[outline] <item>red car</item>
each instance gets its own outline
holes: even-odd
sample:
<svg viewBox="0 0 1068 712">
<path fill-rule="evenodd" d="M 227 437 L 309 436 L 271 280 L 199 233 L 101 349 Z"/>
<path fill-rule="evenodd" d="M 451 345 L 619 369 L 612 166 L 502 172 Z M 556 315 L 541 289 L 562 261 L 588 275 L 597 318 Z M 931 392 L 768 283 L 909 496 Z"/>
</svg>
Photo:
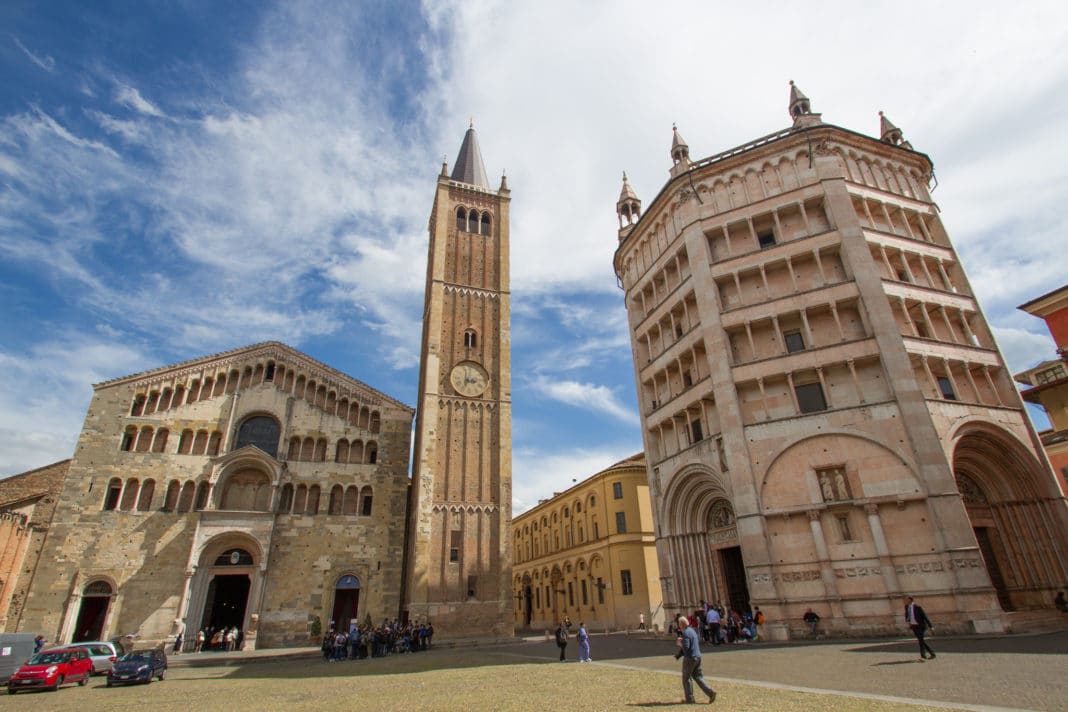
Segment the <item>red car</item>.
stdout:
<svg viewBox="0 0 1068 712">
<path fill-rule="evenodd" d="M 8 682 L 8 691 L 10 695 L 24 689 L 45 689 L 56 690 L 66 682 L 76 682 L 80 685 L 86 685 L 92 672 L 92 661 L 86 649 L 54 649 L 37 653 L 17 670 Z"/>
</svg>

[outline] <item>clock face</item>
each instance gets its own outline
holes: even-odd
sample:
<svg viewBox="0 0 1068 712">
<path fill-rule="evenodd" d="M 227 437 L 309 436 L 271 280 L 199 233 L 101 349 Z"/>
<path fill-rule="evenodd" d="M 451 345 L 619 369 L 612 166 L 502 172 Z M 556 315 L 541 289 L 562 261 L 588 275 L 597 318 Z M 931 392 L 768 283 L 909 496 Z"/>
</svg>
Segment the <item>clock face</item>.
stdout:
<svg viewBox="0 0 1068 712">
<path fill-rule="evenodd" d="M 472 361 L 465 361 L 456 365 L 451 372 L 450 379 L 452 386 L 459 394 L 469 397 L 474 397 L 480 395 L 488 385 L 488 374 L 482 366 Z"/>
</svg>

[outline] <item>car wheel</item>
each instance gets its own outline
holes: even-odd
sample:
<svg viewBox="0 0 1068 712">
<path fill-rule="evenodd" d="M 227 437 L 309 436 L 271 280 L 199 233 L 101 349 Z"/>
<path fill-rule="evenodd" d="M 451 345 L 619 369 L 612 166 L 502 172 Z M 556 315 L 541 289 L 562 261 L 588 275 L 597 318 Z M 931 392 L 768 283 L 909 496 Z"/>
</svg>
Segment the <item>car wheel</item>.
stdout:
<svg viewBox="0 0 1068 712">
<path fill-rule="evenodd" d="M 106 687 L 112 687 L 112 682 L 110 679 L 106 681 Z"/>
<path fill-rule="evenodd" d="M 54 691 L 58 690 L 60 686 L 64 683 L 64 676 L 60 675 L 57 679 L 55 685 L 51 689 Z"/>
<path fill-rule="evenodd" d="M 164 669 L 159 673 L 158 678 L 159 681 L 163 681 L 166 675 L 166 669 Z"/>
<path fill-rule="evenodd" d="M 12 695 L 16 694 L 16 690 L 12 688 L 8 688 L 8 694 Z"/>
<path fill-rule="evenodd" d="M 88 684 L 90 676 L 91 673 L 86 673 L 84 677 L 78 682 L 79 686 L 84 686 Z"/>
</svg>

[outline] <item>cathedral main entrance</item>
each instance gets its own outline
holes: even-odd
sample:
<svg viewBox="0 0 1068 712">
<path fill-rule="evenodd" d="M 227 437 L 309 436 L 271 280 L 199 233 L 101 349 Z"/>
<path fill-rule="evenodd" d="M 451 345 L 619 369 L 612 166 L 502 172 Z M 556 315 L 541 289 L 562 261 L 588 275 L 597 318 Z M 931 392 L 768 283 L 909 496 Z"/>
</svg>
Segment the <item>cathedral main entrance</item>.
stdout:
<svg viewBox="0 0 1068 712">
<path fill-rule="evenodd" d="M 746 612 L 750 599 L 746 579 L 746 574 L 740 546 L 733 546 L 718 550 L 726 591 L 728 605 L 734 610 L 740 612 Z"/>
<path fill-rule="evenodd" d="M 101 639 L 112 594 L 112 587 L 106 581 L 97 581 L 89 584 L 84 589 L 75 627 L 71 642 L 94 641 Z"/>
<path fill-rule="evenodd" d="M 351 621 L 358 623 L 358 609 L 360 589 L 360 583 L 357 577 L 352 575 L 345 575 L 338 580 L 335 587 L 335 594 L 333 610 L 331 617 L 331 626 L 334 630 L 348 633 Z"/>
<path fill-rule="evenodd" d="M 243 627 L 251 582 L 247 574 L 236 575 L 215 575 L 209 585 L 202 618 L 202 627 L 209 627 L 213 630 L 237 627 L 240 631 Z"/>
</svg>

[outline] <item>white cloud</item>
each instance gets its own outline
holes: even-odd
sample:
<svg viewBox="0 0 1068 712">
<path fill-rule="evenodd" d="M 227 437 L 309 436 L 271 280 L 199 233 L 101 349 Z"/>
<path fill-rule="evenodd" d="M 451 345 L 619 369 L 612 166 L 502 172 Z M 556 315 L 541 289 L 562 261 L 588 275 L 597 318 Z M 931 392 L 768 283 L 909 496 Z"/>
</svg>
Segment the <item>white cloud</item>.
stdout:
<svg viewBox="0 0 1068 712">
<path fill-rule="evenodd" d="M 626 423 L 633 424 L 639 422 L 637 413 L 623 404 L 612 389 L 606 386 L 569 380 L 553 380 L 543 375 L 526 384 L 526 385 L 544 396 L 565 404 L 609 416 Z"/>
<path fill-rule="evenodd" d="M 636 450 L 625 444 L 602 443 L 596 446 L 565 451 L 548 451 L 536 449 L 522 448 L 513 451 L 513 472 L 523 473 L 523 477 L 517 477 L 513 483 L 513 518 L 537 505 L 540 500 L 546 499 L 573 486 L 606 468 L 635 454 Z"/>
<path fill-rule="evenodd" d="M 156 105 L 143 97 L 137 88 L 125 84 L 121 84 L 116 88 L 115 95 L 116 102 L 146 116 L 161 118 L 165 115 Z"/>
<path fill-rule="evenodd" d="M 0 471 L 1 477 L 71 457 L 92 395 L 91 384 L 140 370 L 153 361 L 140 352 L 111 340 L 68 333 L 37 344 L 27 352 L 0 351 L 0 365 L 7 375 L 5 387 L 0 390 L 0 452 L 4 453 Z"/>
<path fill-rule="evenodd" d="M 55 66 L 55 62 L 54 58 L 47 54 L 39 55 L 33 52 L 29 49 L 16 37 L 12 35 L 12 39 L 15 44 L 32 62 L 42 69 L 50 73 L 54 72 Z"/>
</svg>

